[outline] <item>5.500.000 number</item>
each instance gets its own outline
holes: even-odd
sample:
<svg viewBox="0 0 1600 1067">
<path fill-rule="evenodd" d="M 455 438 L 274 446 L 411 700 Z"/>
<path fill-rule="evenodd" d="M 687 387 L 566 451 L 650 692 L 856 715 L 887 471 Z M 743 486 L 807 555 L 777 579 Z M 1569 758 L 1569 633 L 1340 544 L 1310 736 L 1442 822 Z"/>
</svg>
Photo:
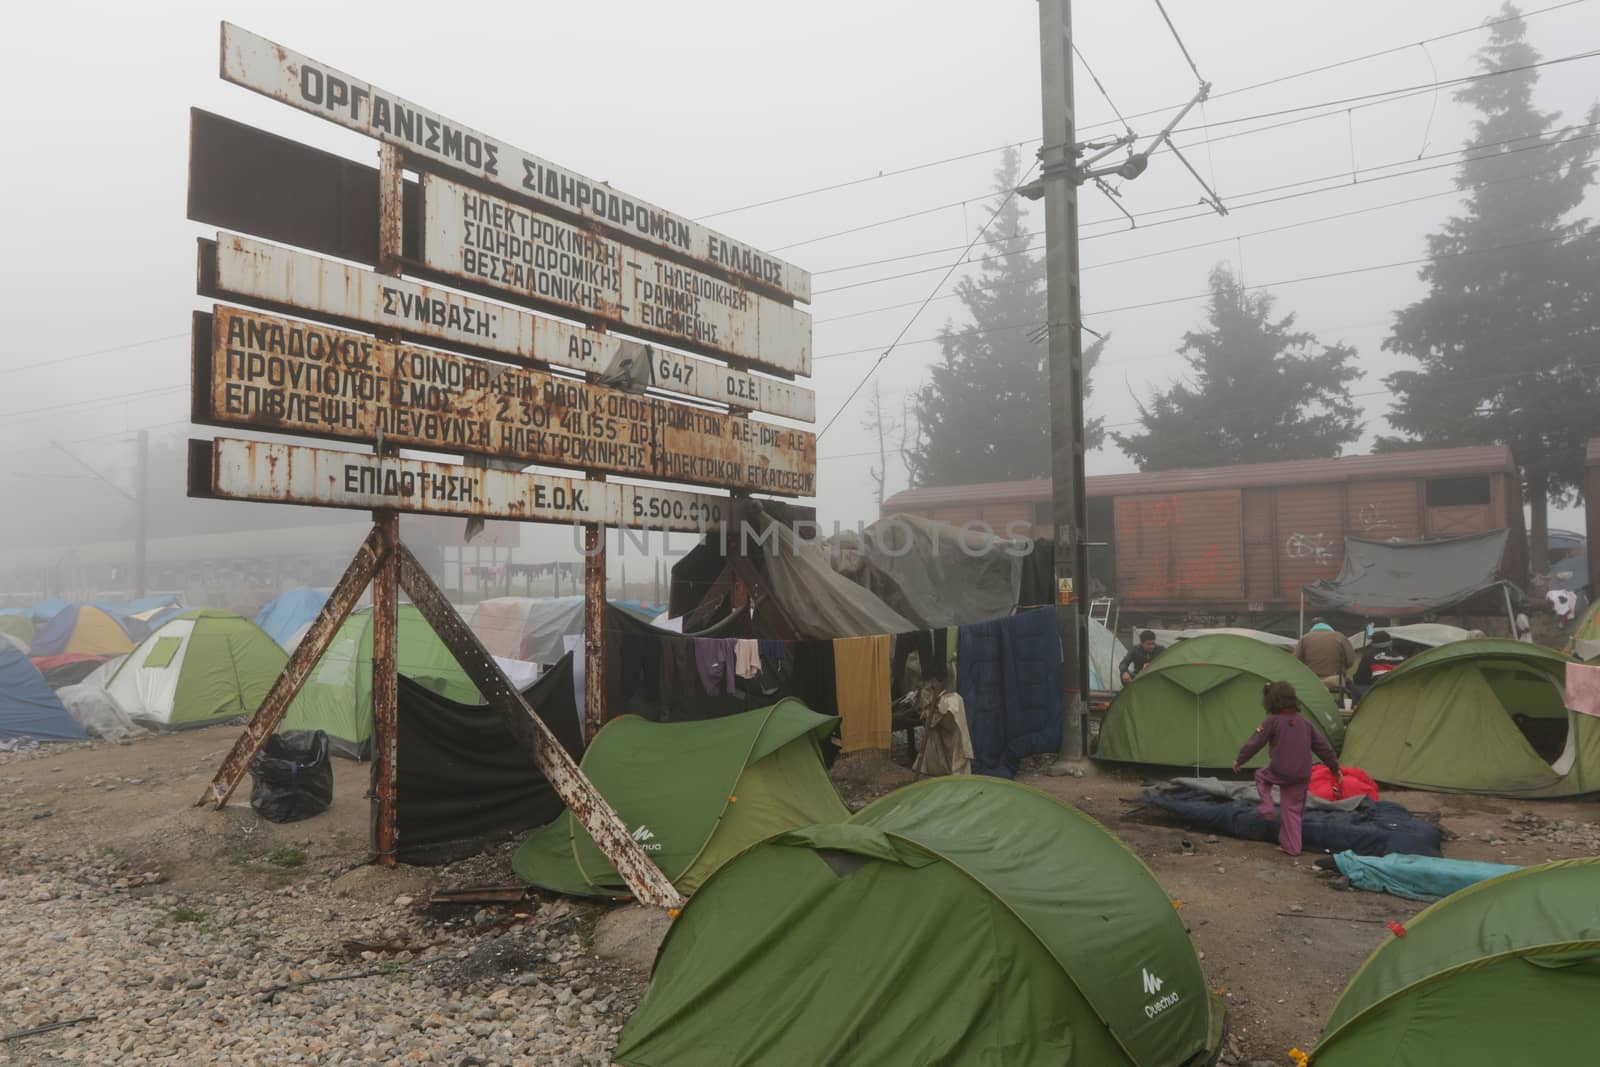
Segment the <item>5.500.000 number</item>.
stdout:
<svg viewBox="0 0 1600 1067">
<path fill-rule="evenodd" d="M 632 502 L 633 518 L 658 520 L 669 519 L 673 520 L 714 524 L 724 521 L 724 509 L 721 504 L 656 497 L 645 498 L 634 496 Z"/>
</svg>

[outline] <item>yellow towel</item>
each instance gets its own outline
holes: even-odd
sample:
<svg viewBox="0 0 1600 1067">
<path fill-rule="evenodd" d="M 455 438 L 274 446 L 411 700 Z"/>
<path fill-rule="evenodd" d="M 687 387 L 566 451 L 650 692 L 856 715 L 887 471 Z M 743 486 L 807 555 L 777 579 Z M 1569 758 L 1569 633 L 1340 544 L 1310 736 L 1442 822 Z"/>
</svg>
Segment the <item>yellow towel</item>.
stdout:
<svg viewBox="0 0 1600 1067">
<path fill-rule="evenodd" d="M 846 753 L 869 749 L 889 750 L 891 742 L 891 699 L 890 680 L 891 638 L 888 634 L 866 637 L 836 639 L 833 643 L 835 662 L 836 696 L 841 722 L 841 751 Z"/>
</svg>

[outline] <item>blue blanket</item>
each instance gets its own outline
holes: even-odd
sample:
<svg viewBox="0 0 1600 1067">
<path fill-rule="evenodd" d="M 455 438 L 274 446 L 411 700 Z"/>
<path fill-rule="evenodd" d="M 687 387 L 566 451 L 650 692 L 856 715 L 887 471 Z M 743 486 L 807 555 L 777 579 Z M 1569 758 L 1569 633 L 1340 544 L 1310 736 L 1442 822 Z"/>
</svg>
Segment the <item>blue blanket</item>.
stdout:
<svg viewBox="0 0 1600 1067">
<path fill-rule="evenodd" d="M 1403 854 L 1364 856 L 1345 851 L 1335 854 L 1334 859 L 1340 871 L 1358 889 L 1375 892 L 1383 892 L 1418 901 L 1435 901 L 1478 882 L 1519 870 L 1516 866 Z"/>
<path fill-rule="evenodd" d="M 1043 608 L 1000 619 L 959 628 L 957 652 L 957 689 L 964 703 L 974 753 L 972 773 L 1014 779 L 1022 756 L 1060 750 L 1062 725 L 1060 710 L 1061 653 L 1054 608 Z"/>
</svg>

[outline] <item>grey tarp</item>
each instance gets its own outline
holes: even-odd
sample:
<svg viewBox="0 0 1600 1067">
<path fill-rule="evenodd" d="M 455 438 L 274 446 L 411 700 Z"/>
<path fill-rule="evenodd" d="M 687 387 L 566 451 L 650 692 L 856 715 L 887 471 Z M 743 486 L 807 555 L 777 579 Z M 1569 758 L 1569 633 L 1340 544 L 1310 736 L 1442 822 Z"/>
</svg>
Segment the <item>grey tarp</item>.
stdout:
<svg viewBox="0 0 1600 1067">
<path fill-rule="evenodd" d="M 1380 617 L 1411 615 L 1455 606 L 1505 584 L 1499 576 L 1509 531 L 1502 529 L 1449 540 L 1399 543 L 1345 537 L 1345 558 L 1340 574 L 1333 581 L 1323 580 L 1304 587 L 1307 607 Z"/>
<path fill-rule="evenodd" d="M 1387 638 L 1429 648 L 1467 639 L 1471 636 L 1471 631 L 1459 627 L 1438 623 L 1419 623 L 1398 626 L 1380 627 L 1374 630 L 1372 640 L 1377 641 Z M 1354 648 L 1361 649 L 1367 644 L 1367 634 L 1363 631 L 1349 637 Z"/>
<path fill-rule="evenodd" d="M 770 516 L 761 517 L 766 576 L 773 596 L 797 629 L 796 636 L 805 640 L 903 633 L 918 630 L 919 626 L 892 609 L 873 593 L 833 570 L 828 549 L 819 543 L 800 538 L 791 527 Z"/>
<path fill-rule="evenodd" d="M 873 593 L 895 611 L 923 629 L 971 624 L 1011 614 L 1018 605 L 1023 559 L 1030 547 L 1030 542 L 1000 538 L 992 534 L 906 513 L 887 516 L 857 532 L 841 534 L 835 541 L 832 564 L 842 574 Z"/>
</svg>

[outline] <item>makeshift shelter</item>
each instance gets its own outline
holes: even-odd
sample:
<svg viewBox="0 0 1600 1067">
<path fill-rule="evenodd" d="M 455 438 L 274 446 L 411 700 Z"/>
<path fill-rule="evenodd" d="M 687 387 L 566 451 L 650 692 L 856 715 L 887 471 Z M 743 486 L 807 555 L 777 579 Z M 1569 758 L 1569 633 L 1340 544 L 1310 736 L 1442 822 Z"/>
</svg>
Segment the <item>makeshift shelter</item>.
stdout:
<svg viewBox="0 0 1600 1067">
<path fill-rule="evenodd" d="M 848 814 L 824 771 L 819 744 L 839 720 L 811 711 L 797 700 L 784 700 L 770 707 L 701 722 L 655 723 L 631 715 L 612 720 L 593 738 L 580 766 L 669 880 L 684 894 L 693 893 L 715 869 L 754 843 L 783 830 L 814 823 L 843 820 Z M 568 811 L 530 837 L 513 858 L 516 874 L 535 886 L 576 895 L 617 897 L 629 893 L 624 881 Z"/>
<path fill-rule="evenodd" d="M 166 728 L 201 726 L 254 713 L 287 662 L 287 656 L 264 631 L 239 615 L 224 611 L 200 609 L 186 611 L 164 623 L 125 658 L 107 683 L 106 689 L 134 722 Z"/>
<path fill-rule="evenodd" d="M 478 852 L 490 841 L 551 823 L 563 810 L 563 804 L 526 749 L 510 731 L 501 712 L 485 704 L 464 704 L 446 699 L 401 676 L 398 685 L 396 745 L 398 860 L 410 864 L 439 864 Z M 582 757 L 580 726 L 574 703 L 571 656 L 565 656 L 533 685 L 524 689 L 524 698 L 574 760 Z"/>
<path fill-rule="evenodd" d="M 1568 796 L 1600 790 L 1600 719 L 1567 710 L 1564 689 L 1568 657 L 1542 646 L 1501 639 L 1478 639 L 1455 642 L 1420 653 L 1378 679 L 1359 703 L 1349 726 L 1341 759 L 1364 769 L 1379 782 L 1427 790 L 1531 796 Z"/>
<path fill-rule="evenodd" d="M 1393 542 L 1346 537 L 1344 561 L 1338 577 L 1303 587 L 1304 603 L 1309 610 L 1343 612 L 1365 617 L 1404 617 L 1451 608 L 1482 597 L 1498 611 L 1509 609 L 1514 587 L 1500 577 L 1510 530 L 1498 529 L 1463 537 L 1437 541 Z"/>
<path fill-rule="evenodd" d="M 1263 686 L 1275 680 L 1290 681 L 1299 697 L 1301 712 L 1338 749 L 1345 730 L 1333 697 L 1310 669 L 1287 652 L 1248 637 L 1218 633 L 1186 640 L 1162 653 L 1116 696 L 1105 714 L 1093 759 L 1202 768 L 1228 768 L 1241 746 L 1265 716 L 1260 700 Z M 1264 765 L 1269 755 L 1263 749 L 1247 766 Z"/>
<path fill-rule="evenodd" d="M 500 597 L 479 602 L 471 627 L 486 649 L 494 655 L 536 663 L 553 664 L 565 654 L 564 637 L 583 633 L 586 600 L 582 595 L 556 598 Z"/>
<path fill-rule="evenodd" d="M 1388 938 L 1362 965 L 1335 1005 L 1309 1062 L 1322 1067 L 1369 1067 L 1374 1064 L 1447 1064 L 1474 1067 L 1481 1065 L 1582 1063 L 1594 1042 L 1593 1009 L 1600 995 L 1600 859 L 1584 858 L 1525 868 L 1463 889 L 1428 907 L 1406 923 L 1404 937 Z"/>
<path fill-rule="evenodd" d="M 974 623 L 1009 614 L 1018 606 L 1023 558 L 1031 547 L 1030 541 L 1001 538 L 991 533 L 909 514 L 894 514 L 879 520 L 856 533 L 842 533 L 835 541 L 832 562 L 834 569 L 874 593 L 884 603 L 922 629 Z"/>
<path fill-rule="evenodd" d="M 371 748 L 372 613 L 370 608 L 353 613 L 341 626 L 288 709 L 281 730 L 321 730 L 328 734 L 334 752 L 357 759 L 367 759 Z M 414 605 L 399 605 L 396 641 L 396 671 L 431 691 L 459 703 L 482 703 L 480 693 Z"/>
<path fill-rule="evenodd" d="M 614 1060 L 638 1067 L 821 1064 L 1067 1064 L 1172 1066 L 1205 1063 L 1221 1038 L 1222 1014 L 1171 899 L 1135 854 L 1088 816 L 1028 787 L 986 778 L 939 778 L 897 790 L 844 821 L 785 831 L 754 846 L 713 875 L 673 923 L 657 957 L 648 991 L 620 1035 Z"/>
<path fill-rule="evenodd" d="M 132 651 L 134 643 L 120 624 L 103 609 L 89 605 L 69 605 L 38 629 L 31 644 L 31 654 L 36 657 L 47 657 L 73 653 L 111 657 Z"/>
<path fill-rule="evenodd" d="M 268 634 L 278 645 L 288 651 L 292 651 L 296 644 L 294 640 L 314 619 L 326 602 L 327 594 L 308 586 L 299 586 L 279 595 L 261 608 L 254 620 L 255 624 Z"/>
<path fill-rule="evenodd" d="M 27 657 L 7 642 L 0 642 L 0 741 L 29 738 L 42 742 L 86 740 L 87 735 Z"/>
</svg>

